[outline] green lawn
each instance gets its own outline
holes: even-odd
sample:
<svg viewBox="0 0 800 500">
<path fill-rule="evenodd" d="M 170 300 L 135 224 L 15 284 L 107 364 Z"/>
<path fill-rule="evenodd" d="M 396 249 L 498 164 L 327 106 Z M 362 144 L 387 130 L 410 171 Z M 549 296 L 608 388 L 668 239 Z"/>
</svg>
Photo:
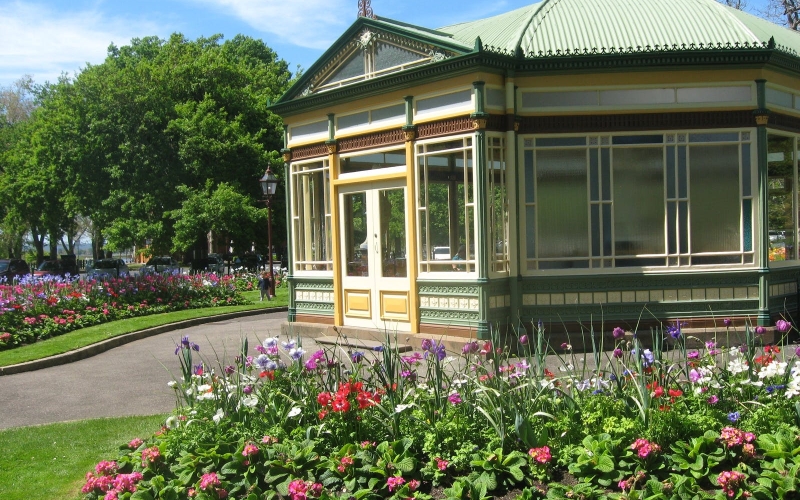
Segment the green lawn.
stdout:
<svg viewBox="0 0 800 500">
<path fill-rule="evenodd" d="M 166 415 L 98 419 L 0 430 L 0 497 L 4 500 L 27 500 L 80 499 L 85 476 L 99 460 L 116 457 L 120 446 L 137 437 L 145 439 L 157 432 L 165 420 Z"/>
<path fill-rule="evenodd" d="M 207 317 L 227 313 L 286 306 L 288 302 L 288 294 L 286 288 L 278 288 L 275 300 L 259 302 L 259 291 L 245 292 L 243 296 L 254 304 L 237 306 L 223 306 L 210 308 L 192 309 L 111 322 L 74 331 L 70 333 L 18 348 L 0 352 L 0 366 L 7 366 L 60 354 L 128 333 L 167 324 L 196 318 Z"/>
<path fill-rule="evenodd" d="M 82 499 L 80 491 L 85 475 L 99 460 L 116 456 L 118 448 L 135 437 L 146 438 L 158 431 L 167 415 L 98 419 L 0 430 L 0 500 L 27 500 Z M 278 289 L 276 300 L 259 303 L 259 291 L 245 292 L 244 296 L 254 304 L 249 305 L 194 309 L 112 322 L 80 330 L 35 344 L 0 353 L 0 367 L 62 353 L 126 333 L 194 318 L 213 316 L 226 313 L 285 306 L 289 300 L 285 289 Z"/>
</svg>

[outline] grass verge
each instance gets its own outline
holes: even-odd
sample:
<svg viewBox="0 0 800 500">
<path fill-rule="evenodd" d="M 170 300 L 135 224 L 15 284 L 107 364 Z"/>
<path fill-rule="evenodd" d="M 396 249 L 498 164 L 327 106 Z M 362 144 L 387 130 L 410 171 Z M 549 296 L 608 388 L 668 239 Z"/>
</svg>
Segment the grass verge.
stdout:
<svg viewBox="0 0 800 500">
<path fill-rule="evenodd" d="M 259 291 L 243 292 L 243 296 L 254 303 L 238 306 L 223 306 L 210 308 L 192 309 L 110 322 L 78 330 L 32 344 L 9 350 L 0 352 L 0 366 L 8 366 L 60 354 L 84 347 L 110 338 L 145 329 L 186 320 L 229 313 L 285 306 L 289 303 L 286 289 L 278 289 L 276 299 L 266 302 L 259 302 Z"/>
<path fill-rule="evenodd" d="M 146 438 L 158 431 L 167 415 L 107 418 L 0 430 L 0 486 L 0 497 L 4 500 L 31 500 L 82 499 L 80 491 L 86 473 L 91 470 L 101 457 L 113 457 L 118 455 L 119 447 L 137 437 Z"/>
</svg>

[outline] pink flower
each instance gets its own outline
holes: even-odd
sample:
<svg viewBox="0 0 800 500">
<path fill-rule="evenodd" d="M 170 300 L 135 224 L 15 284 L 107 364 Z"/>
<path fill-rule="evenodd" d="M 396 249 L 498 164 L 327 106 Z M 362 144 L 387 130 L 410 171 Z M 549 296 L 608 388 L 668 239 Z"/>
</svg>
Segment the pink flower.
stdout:
<svg viewBox="0 0 800 500">
<path fill-rule="evenodd" d="M 551 452 L 549 446 L 544 446 L 537 448 L 531 448 L 527 453 L 537 462 L 543 464 L 550 462 L 552 458 Z"/>
<path fill-rule="evenodd" d="M 244 448 L 242 454 L 243 456 L 248 457 L 256 454 L 259 452 L 259 448 L 254 444 L 253 443 L 249 443 L 244 446 Z"/>
<path fill-rule="evenodd" d="M 737 471 L 725 471 L 720 473 L 717 479 L 717 482 L 728 497 L 733 497 L 746 480 L 746 476 L 742 473 Z"/>
<path fill-rule="evenodd" d="M 0 334 L 0 342 L 5 343 L 9 342 L 11 339 L 11 334 L 7 332 L 2 332 L 4 333 Z"/>
<path fill-rule="evenodd" d="M 220 480 L 215 472 L 210 472 L 203 475 L 200 482 L 199 488 L 204 491 L 208 491 L 212 487 L 220 485 Z"/>
<path fill-rule="evenodd" d="M 631 445 L 631 449 L 637 452 L 637 454 L 640 458 L 645 459 L 649 457 L 651 453 L 655 453 L 661 450 L 659 445 L 655 443 L 650 442 L 643 438 L 639 438 Z"/>
<path fill-rule="evenodd" d="M 454 405 L 457 405 L 463 402 L 462 399 L 458 393 L 452 393 L 448 398 L 449 402 Z"/>
<path fill-rule="evenodd" d="M 141 459 L 143 468 L 147 468 L 149 464 L 153 464 L 161 458 L 160 449 L 156 446 L 155 446 L 142 450 Z"/>
<path fill-rule="evenodd" d="M 289 483 L 288 489 L 289 495 L 292 500 L 306 500 L 307 497 L 308 485 L 307 483 L 300 479 L 296 479 Z"/>
<path fill-rule="evenodd" d="M 143 443 L 143 440 L 139 438 L 135 438 L 128 443 L 128 447 L 132 449 L 136 449 L 140 447 Z"/>
<path fill-rule="evenodd" d="M 408 483 L 409 485 L 409 490 L 412 492 L 416 491 L 419 488 L 420 484 L 421 484 L 419 480 L 413 479 Z"/>
<path fill-rule="evenodd" d="M 436 457 L 435 459 L 437 463 L 437 468 L 441 471 L 445 471 L 447 468 L 449 464 L 450 463 L 446 460 Z"/>
<path fill-rule="evenodd" d="M 389 492 L 392 492 L 396 489 L 398 489 L 406 482 L 405 479 L 400 476 L 392 476 L 387 479 L 387 484 Z"/>
<path fill-rule="evenodd" d="M 133 472 L 129 474 L 121 474 L 117 475 L 113 482 L 115 489 L 119 492 L 136 492 L 136 484 L 143 479 L 143 475 L 138 472 Z"/>
<path fill-rule="evenodd" d="M 95 466 L 95 470 L 98 475 L 114 475 L 117 471 L 118 467 L 116 462 L 112 461 L 101 461 Z"/>
<path fill-rule="evenodd" d="M 782 333 L 786 333 L 790 330 L 792 326 L 790 322 L 781 319 L 777 321 L 776 320 L 775 329 Z"/>
<path fill-rule="evenodd" d="M 712 405 L 716 404 L 719 400 L 718 396 L 715 395 L 711 395 L 707 400 L 708 403 Z"/>
</svg>

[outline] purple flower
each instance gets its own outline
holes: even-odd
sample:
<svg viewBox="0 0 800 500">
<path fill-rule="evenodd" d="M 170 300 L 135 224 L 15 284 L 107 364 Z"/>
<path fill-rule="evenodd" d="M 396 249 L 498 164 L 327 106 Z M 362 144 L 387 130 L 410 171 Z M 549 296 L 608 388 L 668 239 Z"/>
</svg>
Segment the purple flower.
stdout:
<svg viewBox="0 0 800 500">
<path fill-rule="evenodd" d="M 474 354 L 478 352 L 479 351 L 479 347 L 477 341 L 473 341 L 465 344 L 462 349 L 462 353 L 466 355 L 467 354 Z"/>
<path fill-rule="evenodd" d="M 613 338 L 617 340 L 618 340 L 624 337 L 624 330 L 620 327 L 615 327 L 612 332 Z"/>
<path fill-rule="evenodd" d="M 427 338 L 422 340 L 421 345 L 421 349 L 424 351 L 430 351 L 432 346 L 434 345 L 434 342 L 430 339 Z"/>
<path fill-rule="evenodd" d="M 781 319 L 776 322 L 775 326 L 778 331 L 782 333 L 786 333 L 790 330 L 792 326 L 790 322 Z"/>
<path fill-rule="evenodd" d="M 707 400 L 708 403 L 712 405 L 713 405 L 717 404 L 719 400 L 718 396 L 714 395 L 711 395 Z"/>
<path fill-rule="evenodd" d="M 526 335 L 521 335 L 519 339 L 519 343 L 522 345 L 526 345 L 528 342 L 528 336 Z"/>
<path fill-rule="evenodd" d="M 405 378 L 411 382 L 413 382 L 417 380 L 417 374 L 415 371 L 407 370 L 403 370 L 400 375 L 404 378 Z"/>
<path fill-rule="evenodd" d="M 253 390 L 252 386 L 248 385 L 246 385 L 243 389 L 243 393 L 247 395 L 251 394 Z"/>
<path fill-rule="evenodd" d="M 795 351 L 795 355 L 799 357 L 800 357 L 800 347 L 797 347 Z"/>
<path fill-rule="evenodd" d="M 755 329 L 755 333 L 758 335 L 762 335 L 766 333 L 766 329 L 762 326 L 757 326 Z"/>
<path fill-rule="evenodd" d="M 235 369 L 235 367 L 231 365 L 228 365 L 224 367 L 224 372 L 226 375 L 230 375 L 234 373 Z"/>
<path fill-rule="evenodd" d="M 689 373 L 689 379 L 691 383 L 697 383 L 697 382 L 701 377 L 702 379 L 702 374 L 695 369 L 692 369 Z"/>
<path fill-rule="evenodd" d="M 691 350 L 687 355 L 687 358 L 690 359 L 699 359 L 700 355 L 699 351 L 695 350 Z"/>
<path fill-rule="evenodd" d="M 456 405 L 462 403 L 463 401 L 459 394 L 457 393 L 452 393 L 448 398 L 449 402 L 454 405 Z"/>
<path fill-rule="evenodd" d="M 730 422 L 733 423 L 737 422 L 740 418 L 740 414 L 737 410 L 728 414 L 727 417 Z"/>
<path fill-rule="evenodd" d="M 671 325 L 667 327 L 667 332 L 672 338 L 677 340 L 681 335 L 681 327 L 680 323 L 676 323 Z"/>
<path fill-rule="evenodd" d="M 379 345 L 372 348 L 372 350 L 376 352 L 382 352 L 384 351 L 384 347 L 383 345 Z"/>
<path fill-rule="evenodd" d="M 364 356 L 364 352 L 356 351 L 351 354 L 351 359 L 353 363 L 359 363 L 363 360 Z"/>
<path fill-rule="evenodd" d="M 621 348 L 615 348 L 613 352 L 613 357 L 616 358 L 620 358 L 623 356 L 623 352 Z"/>
<path fill-rule="evenodd" d="M 731 325 L 732 321 L 730 318 L 725 318 L 723 321 L 724 326 L 729 327 Z"/>
<path fill-rule="evenodd" d="M 202 375 L 203 371 L 203 364 L 201 363 L 196 365 L 195 365 L 193 369 L 193 374 L 196 375 Z"/>
</svg>

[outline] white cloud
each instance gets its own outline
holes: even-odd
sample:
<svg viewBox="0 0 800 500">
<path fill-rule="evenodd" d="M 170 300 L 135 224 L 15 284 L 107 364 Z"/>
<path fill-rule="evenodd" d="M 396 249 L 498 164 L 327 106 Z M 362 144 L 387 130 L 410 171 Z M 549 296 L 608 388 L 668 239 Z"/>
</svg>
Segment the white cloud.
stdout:
<svg viewBox="0 0 800 500">
<path fill-rule="evenodd" d="M 152 22 L 111 17 L 97 10 L 67 11 L 56 12 L 54 8 L 30 2 L 14 1 L 0 7 L 0 86 L 6 86 L 26 73 L 32 75 L 37 83 L 54 82 L 63 71 L 72 76 L 88 63 L 99 64 L 105 59 L 108 47 L 112 42 L 119 46 L 128 44 L 131 38 L 165 31 Z"/>
<path fill-rule="evenodd" d="M 353 0 L 200 0 L 209 5 L 216 6 L 219 10 L 240 19 L 258 31 L 274 34 L 281 38 L 285 43 L 313 49 L 327 49 L 342 32 L 357 19 L 357 2 Z"/>
</svg>

